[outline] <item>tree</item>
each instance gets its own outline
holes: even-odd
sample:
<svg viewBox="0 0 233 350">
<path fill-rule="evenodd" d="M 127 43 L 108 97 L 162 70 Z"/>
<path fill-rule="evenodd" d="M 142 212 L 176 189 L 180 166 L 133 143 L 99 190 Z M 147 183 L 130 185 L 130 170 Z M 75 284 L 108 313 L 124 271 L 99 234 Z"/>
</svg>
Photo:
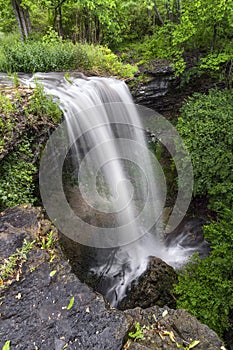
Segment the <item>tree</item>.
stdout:
<svg viewBox="0 0 233 350">
<path fill-rule="evenodd" d="M 29 14 L 29 10 L 28 6 L 24 5 L 21 0 L 11 0 L 13 8 L 18 25 L 19 32 L 22 40 L 24 40 L 25 37 L 26 39 L 32 30 L 32 28 Z"/>
</svg>

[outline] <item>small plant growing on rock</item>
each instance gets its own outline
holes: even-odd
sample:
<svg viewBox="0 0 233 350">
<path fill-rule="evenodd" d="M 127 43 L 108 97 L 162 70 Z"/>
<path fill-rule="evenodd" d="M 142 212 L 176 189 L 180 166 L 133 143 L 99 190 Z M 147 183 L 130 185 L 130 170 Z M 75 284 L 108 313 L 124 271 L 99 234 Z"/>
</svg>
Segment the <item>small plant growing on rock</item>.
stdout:
<svg viewBox="0 0 233 350">
<path fill-rule="evenodd" d="M 129 337 L 135 340 L 135 341 L 140 339 L 144 339 L 144 335 L 143 330 L 145 327 L 143 327 L 145 326 L 141 327 L 139 322 L 137 322 L 135 326 L 135 331 L 133 332 L 129 332 Z"/>
<path fill-rule="evenodd" d="M 3 288 L 5 284 L 10 284 L 14 278 L 19 279 L 20 272 L 22 264 L 27 260 L 27 256 L 30 251 L 31 251 L 35 242 L 36 241 L 29 242 L 25 240 L 24 240 L 22 248 L 16 250 L 16 252 L 6 259 L 5 258 L 3 264 L 0 265 L 0 284 Z"/>
</svg>

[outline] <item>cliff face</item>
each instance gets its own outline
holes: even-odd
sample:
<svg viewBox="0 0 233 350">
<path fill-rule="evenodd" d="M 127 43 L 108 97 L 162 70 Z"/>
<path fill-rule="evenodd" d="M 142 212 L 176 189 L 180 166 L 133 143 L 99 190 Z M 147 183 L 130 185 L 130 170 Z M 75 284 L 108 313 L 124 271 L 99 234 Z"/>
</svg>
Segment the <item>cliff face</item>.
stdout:
<svg viewBox="0 0 233 350">
<path fill-rule="evenodd" d="M 165 60 L 151 60 L 149 64 L 139 66 L 139 73 L 136 74 L 134 79 L 128 82 L 129 87 L 134 98 L 135 103 L 151 108 L 169 118 L 175 118 L 179 114 L 179 110 L 186 98 L 194 93 L 194 92 L 207 93 L 209 89 L 217 86 L 222 89 L 225 85 L 223 83 L 219 83 L 217 80 L 206 73 L 202 73 L 201 75 L 195 75 L 192 71 L 192 67 L 189 63 L 189 70 L 182 76 L 177 77 L 174 72 L 169 61 Z"/>
</svg>

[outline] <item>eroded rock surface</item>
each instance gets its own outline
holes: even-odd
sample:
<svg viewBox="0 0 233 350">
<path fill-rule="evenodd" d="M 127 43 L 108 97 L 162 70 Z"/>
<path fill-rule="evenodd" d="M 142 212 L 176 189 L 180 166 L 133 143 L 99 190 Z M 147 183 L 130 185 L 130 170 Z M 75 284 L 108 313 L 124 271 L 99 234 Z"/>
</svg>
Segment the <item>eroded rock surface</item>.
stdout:
<svg viewBox="0 0 233 350">
<path fill-rule="evenodd" d="M 163 306 L 167 305 L 171 307 L 175 307 L 175 300 L 172 294 L 173 284 L 177 282 L 177 276 L 173 268 L 160 259 L 155 257 L 151 257 L 146 271 L 140 276 L 138 280 L 133 283 L 129 291 L 127 296 L 118 304 L 119 309 L 125 310 L 133 308 L 139 306 L 143 308 L 147 308 L 153 305 Z"/>
<path fill-rule="evenodd" d="M 133 310 L 128 310 L 126 313 L 130 315 L 136 321 L 140 323 L 140 324 L 144 339 L 137 339 L 136 342 L 128 342 L 128 347 L 126 348 L 131 350 L 144 349 L 157 350 L 168 349 L 176 349 L 178 348 L 189 349 L 189 346 L 194 340 L 199 342 L 194 348 L 198 350 L 220 350 L 223 345 L 216 333 L 204 325 L 197 321 L 197 319 L 184 310 L 174 310 L 167 308 L 162 309 L 156 306 L 143 310 L 140 307 Z"/>
<path fill-rule="evenodd" d="M 94 293 L 71 272 L 69 265 L 61 255 L 50 262 L 51 257 L 45 249 L 35 249 L 30 252 L 28 260 L 24 263 L 19 281 L 15 281 L 1 292 L 0 343 L 0 349 L 7 340 L 11 340 L 11 350 L 17 349 L 28 350 L 62 350 L 67 343 L 67 349 L 95 349 L 100 350 L 121 349 L 130 325 L 130 321 L 124 313 L 116 310 L 111 310 L 105 303 L 103 297 Z M 26 209 L 22 206 L 6 211 L 6 217 L 2 214 L 0 221 L 6 227 L 9 237 L 13 237 L 17 225 L 24 238 L 27 234 L 26 229 L 22 223 L 28 217 L 30 229 L 34 232 L 40 230 L 42 216 L 34 221 L 30 208 Z M 72 297 L 74 297 L 74 303 L 69 311 L 67 307 Z M 40 213 L 39 209 L 34 212 L 34 220 Z M 56 271 L 54 277 L 50 276 L 51 271 Z M 11 222 L 6 219 L 11 218 Z"/>
<path fill-rule="evenodd" d="M 23 205 L 7 210 L 0 215 L 1 263 L 6 263 L 6 258 L 22 246 L 24 239 L 36 241 L 22 266 L 16 266 L 20 273 L 11 276 L 12 283 L 6 283 L 2 279 L 3 288 L 0 295 L 0 350 L 7 340 L 11 341 L 10 349 L 29 350 L 79 350 L 158 349 L 177 349 L 176 342 L 185 346 L 191 343 L 191 339 L 201 341 L 194 349 L 201 350 L 219 350 L 222 344 L 217 335 L 206 326 L 202 325 L 192 316 L 183 310 L 174 310 L 154 306 L 145 310 L 138 308 L 124 312 L 110 308 L 101 295 L 95 293 L 72 273 L 70 266 L 63 255 L 57 243 L 50 245 L 48 249 L 43 246 L 50 241 L 45 239 L 52 230 L 54 238 L 56 240 L 56 233 L 50 222 L 43 218 L 42 209 L 34 208 L 29 205 Z M 129 331 L 134 332 L 134 325 L 139 322 L 145 339 L 130 340 Z M 71 302 L 73 298 L 73 306 Z"/>
</svg>

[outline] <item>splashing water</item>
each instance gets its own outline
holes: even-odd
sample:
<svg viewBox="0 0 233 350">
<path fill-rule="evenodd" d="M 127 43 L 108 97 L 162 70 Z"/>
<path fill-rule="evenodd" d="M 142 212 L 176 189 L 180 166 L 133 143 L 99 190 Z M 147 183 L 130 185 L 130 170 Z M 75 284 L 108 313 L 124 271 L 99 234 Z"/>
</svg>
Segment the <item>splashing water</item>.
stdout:
<svg viewBox="0 0 233 350">
<path fill-rule="evenodd" d="M 114 307 L 126 294 L 127 287 L 145 271 L 149 256 L 156 256 L 173 266 L 178 265 L 186 259 L 191 252 L 178 244 L 170 248 L 165 246 L 162 237 L 162 224 L 161 217 L 166 195 L 166 189 L 164 177 L 158 162 L 148 150 L 139 116 L 128 89 L 124 82 L 109 78 L 73 78 L 70 83 L 59 74 L 36 74 L 37 79 L 44 84 L 46 92 L 58 98 L 65 117 L 68 135 L 72 146 L 69 151 L 69 161 L 72 165 L 73 190 L 78 189 L 81 205 L 86 205 L 92 216 L 88 223 L 90 227 L 97 226 L 95 218 L 101 217 L 103 234 L 98 236 L 90 245 L 111 249 L 106 259 L 100 256 L 99 263 L 91 267 L 92 272 L 100 276 L 107 283 L 102 283 L 105 296 Z M 31 85 L 34 78 L 23 82 Z M 74 214 L 79 215 L 77 206 Z M 76 129 L 80 136 L 77 140 Z M 113 230 L 114 235 L 109 234 Z"/>
</svg>

